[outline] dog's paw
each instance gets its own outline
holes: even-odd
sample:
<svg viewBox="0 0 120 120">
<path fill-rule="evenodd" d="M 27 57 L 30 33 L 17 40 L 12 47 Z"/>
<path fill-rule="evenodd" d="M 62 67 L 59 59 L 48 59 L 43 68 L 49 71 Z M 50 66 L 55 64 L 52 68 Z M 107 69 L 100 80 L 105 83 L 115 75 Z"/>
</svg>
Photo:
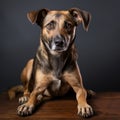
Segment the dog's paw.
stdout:
<svg viewBox="0 0 120 120">
<path fill-rule="evenodd" d="M 30 105 L 26 103 L 21 105 L 20 105 L 17 110 L 17 114 L 21 116 L 27 116 L 32 114 L 34 110 L 35 106 L 34 105 Z"/>
<path fill-rule="evenodd" d="M 87 99 L 88 99 L 96 95 L 96 93 L 92 90 L 87 90 Z"/>
<path fill-rule="evenodd" d="M 37 99 L 40 103 L 42 100 L 43 96 L 41 94 L 37 96 Z"/>
<path fill-rule="evenodd" d="M 78 106 L 78 115 L 79 115 L 86 118 L 89 117 L 91 117 L 94 113 L 92 107 L 89 105 L 87 104 L 83 106 L 79 105 Z"/>
<path fill-rule="evenodd" d="M 24 96 L 22 97 L 20 97 L 19 100 L 19 104 L 23 104 L 27 102 L 29 98 L 30 97 Z"/>
</svg>

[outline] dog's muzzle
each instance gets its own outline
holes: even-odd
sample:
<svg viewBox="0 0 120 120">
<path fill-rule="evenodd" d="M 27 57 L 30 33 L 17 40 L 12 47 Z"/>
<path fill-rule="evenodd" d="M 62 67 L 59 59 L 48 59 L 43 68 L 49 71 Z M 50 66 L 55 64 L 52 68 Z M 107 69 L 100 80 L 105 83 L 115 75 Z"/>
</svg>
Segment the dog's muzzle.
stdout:
<svg viewBox="0 0 120 120">
<path fill-rule="evenodd" d="M 51 40 L 50 43 L 50 48 L 52 51 L 61 52 L 66 51 L 68 47 L 68 43 L 69 45 L 68 41 L 69 40 L 67 40 L 63 37 L 59 36 L 61 37 L 57 36 Z"/>
</svg>

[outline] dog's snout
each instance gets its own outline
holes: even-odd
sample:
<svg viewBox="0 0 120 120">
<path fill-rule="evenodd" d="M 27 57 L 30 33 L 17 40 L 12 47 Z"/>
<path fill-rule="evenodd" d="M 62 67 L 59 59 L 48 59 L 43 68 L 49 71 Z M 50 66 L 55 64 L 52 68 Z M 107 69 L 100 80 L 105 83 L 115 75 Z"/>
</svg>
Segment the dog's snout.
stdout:
<svg viewBox="0 0 120 120">
<path fill-rule="evenodd" d="M 63 40 L 59 39 L 55 39 L 55 41 L 54 41 L 56 46 L 63 46 L 63 42 L 64 44 Z"/>
<path fill-rule="evenodd" d="M 64 38 L 60 37 L 56 37 L 54 40 L 55 45 L 61 47 L 64 45 Z"/>
</svg>

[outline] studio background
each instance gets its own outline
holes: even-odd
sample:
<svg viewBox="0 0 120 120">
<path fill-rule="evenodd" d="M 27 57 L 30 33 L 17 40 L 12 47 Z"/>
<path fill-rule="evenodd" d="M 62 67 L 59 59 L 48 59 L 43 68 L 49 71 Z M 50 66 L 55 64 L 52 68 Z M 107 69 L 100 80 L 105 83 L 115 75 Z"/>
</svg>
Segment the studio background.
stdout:
<svg viewBox="0 0 120 120">
<path fill-rule="evenodd" d="M 21 84 L 20 79 L 20 75 L 23 68 L 29 59 L 33 58 L 35 54 L 39 44 L 40 28 L 36 25 L 32 25 L 28 20 L 26 16 L 27 12 L 44 8 L 61 10 L 64 9 L 68 9 L 73 7 L 77 7 L 84 10 L 88 11 L 92 14 L 92 18 L 88 32 L 85 32 L 81 24 L 77 29 L 76 45 L 78 51 L 79 57 L 78 61 L 81 72 L 83 79 L 84 86 L 88 89 L 92 89 L 96 91 L 120 91 L 120 22 L 120 13 L 119 15 L 120 7 L 120 1 L 118 0 L 59 0 L 5 0 L 1 0 L 0 3 L 0 93 L 17 84 Z"/>
</svg>

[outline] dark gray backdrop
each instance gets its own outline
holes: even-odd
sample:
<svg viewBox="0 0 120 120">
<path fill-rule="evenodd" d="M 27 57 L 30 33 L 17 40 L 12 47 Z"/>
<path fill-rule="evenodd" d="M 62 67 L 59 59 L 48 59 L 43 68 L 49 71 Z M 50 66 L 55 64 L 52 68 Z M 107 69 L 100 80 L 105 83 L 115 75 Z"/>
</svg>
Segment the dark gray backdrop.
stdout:
<svg viewBox="0 0 120 120">
<path fill-rule="evenodd" d="M 32 25 L 27 19 L 26 14 L 28 11 L 42 9 L 40 8 L 59 9 L 68 9 L 72 7 L 77 7 L 89 11 L 92 15 L 92 19 L 88 33 L 84 31 L 81 24 L 78 28 L 77 33 L 76 43 L 79 53 L 79 57 L 78 61 L 81 71 L 84 82 L 85 88 L 92 89 L 96 91 L 120 91 L 120 22 L 120 13 L 119 15 L 120 7 L 120 0 L 1 0 L 0 3 L 0 92 L 4 91 L 13 86 L 20 83 L 20 75 L 21 71 L 25 64 L 29 59 L 34 57 L 37 48 L 39 44 L 39 35 L 40 31 L 38 25 Z"/>
</svg>

